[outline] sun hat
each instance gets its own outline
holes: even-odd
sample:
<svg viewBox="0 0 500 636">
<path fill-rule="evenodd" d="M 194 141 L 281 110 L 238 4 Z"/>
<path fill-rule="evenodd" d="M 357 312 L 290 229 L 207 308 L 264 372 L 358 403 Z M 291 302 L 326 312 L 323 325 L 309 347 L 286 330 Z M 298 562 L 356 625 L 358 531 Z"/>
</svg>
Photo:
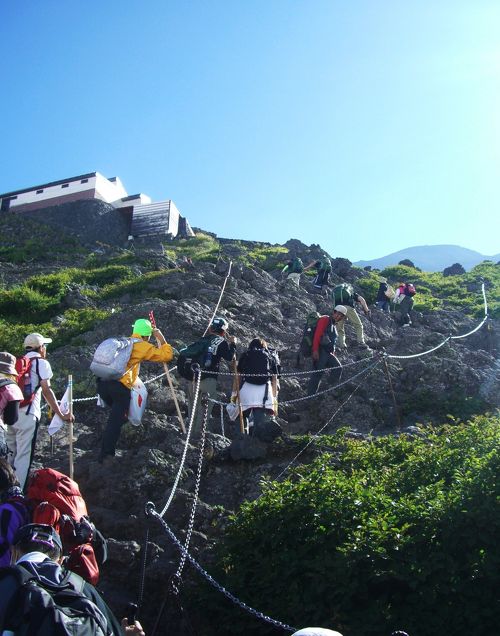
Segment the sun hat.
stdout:
<svg viewBox="0 0 500 636">
<path fill-rule="evenodd" d="M 25 348 L 37 349 L 45 344 L 51 343 L 53 339 L 45 337 L 39 333 L 34 332 L 25 337 L 24 344 Z"/>
<path fill-rule="evenodd" d="M 336 305 L 333 311 L 335 311 L 344 315 L 345 317 L 347 314 L 347 310 L 345 306 L 341 305 Z"/>
<path fill-rule="evenodd" d="M 151 322 L 147 319 L 140 318 L 136 320 L 133 325 L 133 333 L 142 336 L 150 336 L 152 333 L 152 326 Z"/>
<path fill-rule="evenodd" d="M 15 546 L 23 541 L 31 541 L 45 545 L 46 545 L 52 548 L 57 547 L 62 553 L 62 543 L 59 535 L 55 529 L 49 524 L 41 524 L 31 523 L 18 528 L 14 536 L 12 543 Z"/>
<path fill-rule="evenodd" d="M 0 352 L 0 373 L 4 373 L 9 375 L 13 375 L 17 376 L 18 375 L 15 367 L 16 359 L 13 355 L 7 352 Z"/>
</svg>

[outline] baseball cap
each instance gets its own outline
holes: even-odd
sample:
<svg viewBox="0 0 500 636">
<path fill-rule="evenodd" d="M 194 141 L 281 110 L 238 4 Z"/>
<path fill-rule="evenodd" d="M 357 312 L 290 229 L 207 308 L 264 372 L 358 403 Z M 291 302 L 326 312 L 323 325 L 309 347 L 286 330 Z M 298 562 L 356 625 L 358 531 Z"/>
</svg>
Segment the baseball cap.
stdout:
<svg viewBox="0 0 500 636">
<path fill-rule="evenodd" d="M 38 348 L 45 344 L 51 343 L 53 339 L 45 337 L 39 333 L 32 333 L 25 337 L 24 343 L 24 347 L 27 348 L 37 349 Z"/>
<path fill-rule="evenodd" d="M 133 333 L 143 336 L 150 336 L 152 333 L 152 325 L 149 319 L 140 319 L 136 320 L 133 325 Z"/>
<path fill-rule="evenodd" d="M 347 310 L 345 306 L 341 305 L 336 305 L 333 311 L 339 312 L 345 316 L 347 315 Z"/>
<path fill-rule="evenodd" d="M 4 373 L 10 375 L 18 375 L 15 367 L 16 359 L 13 355 L 7 352 L 0 352 L 0 373 Z"/>
<path fill-rule="evenodd" d="M 217 317 L 212 321 L 211 328 L 217 331 L 226 331 L 228 328 L 229 324 L 224 318 L 220 317 Z"/>
<path fill-rule="evenodd" d="M 52 548 L 57 547 L 62 553 L 62 543 L 59 535 L 55 529 L 48 524 L 33 524 L 35 523 L 25 525 L 19 528 L 14 535 L 12 543 L 15 546 L 24 541 L 30 541 L 42 544 Z"/>
</svg>

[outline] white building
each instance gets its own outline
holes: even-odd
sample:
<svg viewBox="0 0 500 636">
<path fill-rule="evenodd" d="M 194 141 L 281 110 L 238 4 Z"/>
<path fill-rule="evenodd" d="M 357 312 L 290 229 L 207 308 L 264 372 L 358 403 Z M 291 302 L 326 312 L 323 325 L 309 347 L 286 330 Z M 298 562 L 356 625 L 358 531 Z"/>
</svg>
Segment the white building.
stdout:
<svg viewBox="0 0 500 636">
<path fill-rule="evenodd" d="M 79 200 L 88 199 L 102 200 L 116 208 L 122 209 L 131 219 L 131 235 L 135 237 L 151 235 L 169 235 L 174 237 L 180 234 L 184 236 L 195 236 L 187 220 L 181 216 L 174 203 L 170 200 L 153 203 L 150 197 L 142 193 L 129 196 L 119 177 L 106 178 L 98 172 L 94 172 L 11 192 L 0 194 L 0 212 L 16 212 L 30 211 Z"/>
</svg>

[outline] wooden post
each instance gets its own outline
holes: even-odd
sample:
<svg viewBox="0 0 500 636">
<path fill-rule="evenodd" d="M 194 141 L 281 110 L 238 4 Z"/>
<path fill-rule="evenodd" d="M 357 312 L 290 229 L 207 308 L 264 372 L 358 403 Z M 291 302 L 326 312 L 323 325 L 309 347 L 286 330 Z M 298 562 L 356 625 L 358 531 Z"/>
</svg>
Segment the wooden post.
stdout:
<svg viewBox="0 0 500 636">
<path fill-rule="evenodd" d="M 245 435 L 245 428 L 242 408 L 241 406 L 239 384 L 239 375 L 237 369 L 237 361 L 234 357 L 232 364 L 234 376 L 233 379 L 233 392 L 236 392 L 238 403 L 239 408 L 240 428 L 240 432 Z"/>
<path fill-rule="evenodd" d="M 73 480 L 74 472 L 73 449 L 73 435 L 74 431 L 73 422 L 71 417 L 69 423 L 69 477 Z M 73 385 L 72 376 L 71 373 L 68 377 L 68 392 L 69 412 L 70 416 L 74 415 L 73 414 Z"/>
<path fill-rule="evenodd" d="M 398 430 L 401 430 L 402 425 L 401 422 L 399 408 L 397 404 L 392 382 L 386 358 L 384 357 L 383 361 L 391 393 L 393 402 L 398 426 Z"/>
<path fill-rule="evenodd" d="M 164 368 L 169 386 L 172 394 L 173 399 L 176 409 L 178 417 L 180 421 L 181 429 L 183 434 L 186 434 L 186 429 L 175 392 L 172 381 L 169 371 L 167 363 L 163 363 Z"/>
</svg>

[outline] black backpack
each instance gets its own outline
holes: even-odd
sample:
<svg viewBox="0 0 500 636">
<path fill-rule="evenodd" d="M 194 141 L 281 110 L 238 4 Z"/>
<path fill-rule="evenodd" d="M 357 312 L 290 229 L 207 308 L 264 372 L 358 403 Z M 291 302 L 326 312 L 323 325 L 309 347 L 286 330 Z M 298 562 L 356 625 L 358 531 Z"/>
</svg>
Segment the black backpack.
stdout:
<svg viewBox="0 0 500 636">
<path fill-rule="evenodd" d="M 82 593 L 85 580 L 69 571 L 59 584 L 50 583 L 30 572 L 21 565 L 0 568 L 0 580 L 9 577 L 14 578 L 18 587 L 0 620 L 0 629 L 13 631 L 17 636 L 111 636 L 112 631 L 105 616 L 95 603 Z"/>
<path fill-rule="evenodd" d="M 267 383 L 271 376 L 277 373 L 276 365 L 271 356 L 270 352 L 265 349 L 254 348 L 243 353 L 240 359 L 238 366 L 245 382 L 257 385 L 262 385 Z"/>
<path fill-rule="evenodd" d="M 177 372 L 183 378 L 190 381 L 194 380 L 194 375 L 192 365 L 198 364 L 202 370 L 211 366 L 211 355 L 209 361 L 209 349 L 213 349 L 215 354 L 218 346 L 224 340 L 221 336 L 208 335 L 196 341 L 187 347 L 181 349 L 177 361 Z"/>
</svg>

